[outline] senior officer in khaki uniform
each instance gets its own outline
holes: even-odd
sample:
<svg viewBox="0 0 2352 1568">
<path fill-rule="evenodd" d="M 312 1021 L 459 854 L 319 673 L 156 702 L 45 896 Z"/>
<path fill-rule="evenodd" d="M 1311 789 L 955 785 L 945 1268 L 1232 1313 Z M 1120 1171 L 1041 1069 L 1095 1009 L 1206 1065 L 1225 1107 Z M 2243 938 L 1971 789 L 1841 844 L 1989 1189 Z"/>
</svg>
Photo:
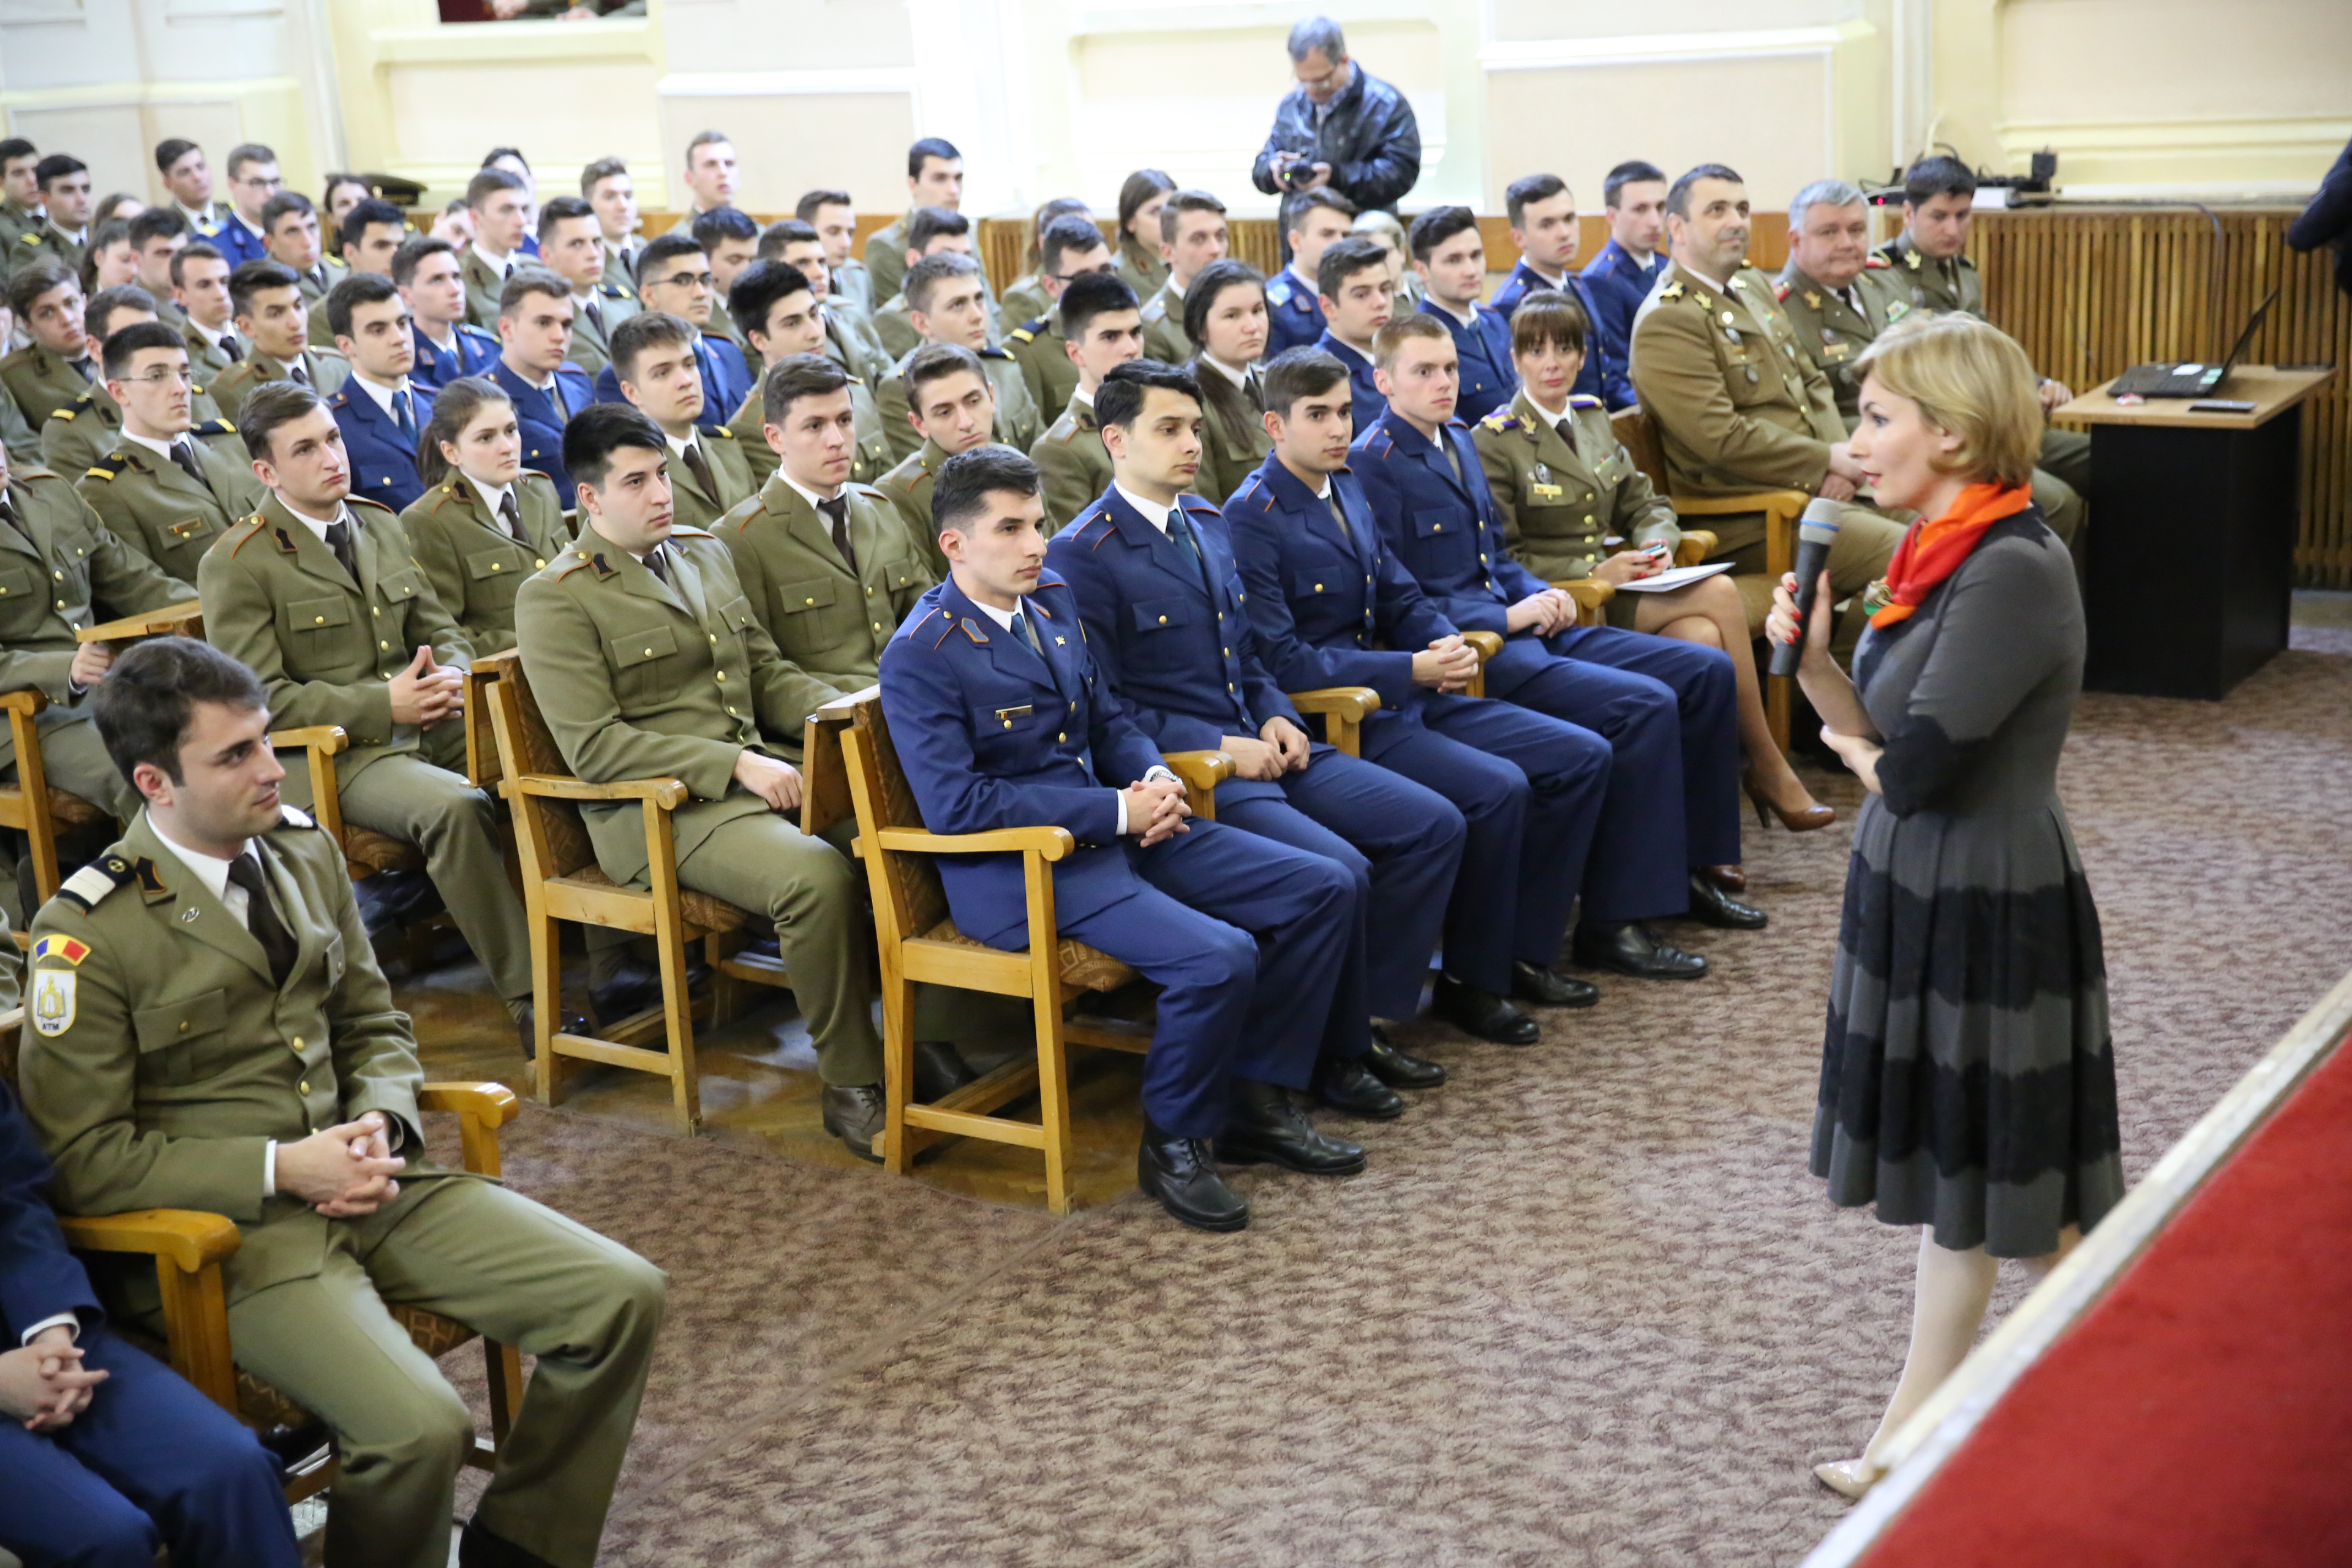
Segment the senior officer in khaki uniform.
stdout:
<svg viewBox="0 0 2352 1568">
<path fill-rule="evenodd" d="M 877 492 L 848 480 L 852 427 L 846 372 L 821 356 L 803 354 L 776 361 L 763 377 L 767 442 L 780 454 L 779 470 L 754 497 L 730 511 L 714 531 L 728 549 L 746 598 L 782 656 L 822 690 L 809 707 L 871 685 L 878 679 L 878 659 L 902 617 L 935 581 L 900 521 Z M 794 715 L 778 736 L 796 754 L 804 712 Z"/>
<path fill-rule="evenodd" d="M 1774 284 L 1775 297 L 1792 321 L 1797 343 L 1831 382 L 1842 419 L 1850 434 L 1859 423 L 1860 355 L 1882 331 L 1914 310 L 1911 297 L 1895 278 L 1890 263 L 1868 250 L 1869 207 L 1862 191 L 1844 181 L 1823 180 L 1804 187 L 1790 203 L 1790 258 Z M 2032 479 L 2032 496 L 2054 532 L 2072 546 L 2083 526 L 2087 508 L 2075 487 L 2047 469 L 2037 468 Z M 2044 446 L 2068 459 L 2070 443 L 2085 439 L 2074 432 L 2047 430 Z"/>
<path fill-rule="evenodd" d="M 422 848 L 431 881 L 517 1022 L 520 1039 L 531 1043 L 529 934 L 520 902 L 508 877 L 499 831 L 504 807 L 463 778 L 462 676 L 473 649 L 433 593 L 394 513 L 349 493 L 350 469 L 331 409 L 309 388 L 282 384 L 259 389 L 247 403 L 243 432 L 257 474 L 273 493 L 254 517 L 220 538 L 201 561 L 198 580 L 207 637 L 261 675 L 280 726 L 341 725 L 352 743 L 337 759 L 341 808 L 347 820 Z M 297 775 L 286 792 L 310 805 L 307 776 Z"/>
<path fill-rule="evenodd" d="M 212 541 L 258 505 L 262 493 L 232 426 L 224 419 L 194 424 L 188 355 L 177 331 L 152 320 L 122 328 L 107 340 L 106 366 L 110 400 L 117 402 L 121 421 L 111 451 L 81 469 L 75 488 L 112 533 L 176 579 L 193 583 L 201 556 Z"/>
<path fill-rule="evenodd" d="M 86 696 L 103 678 L 113 658 L 108 644 L 77 642 L 76 632 L 106 620 L 187 601 L 194 591 L 114 537 L 66 480 L 43 469 L 13 470 L 0 453 L 0 690 L 39 689 L 50 703 L 36 720 L 48 784 L 94 803 L 123 822 L 135 816 L 141 801 L 109 760 L 89 722 Z M 12 739 L 0 730 L 0 763 L 13 777 L 16 761 Z"/>
<path fill-rule="evenodd" d="M 59 1210 L 95 1215 L 156 1206 L 216 1212 L 236 1222 L 243 1243 L 222 1266 L 237 1363 L 320 1415 L 338 1439 L 342 1468 L 329 1501 L 325 1556 L 350 1568 L 440 1568 L 448 1562 L 456 1478 L 476 1443 L 472 1415 L 385 1304 L 422 1305 L 537 1358 L 533 1378 L 459 1549 L 459 1563 L 590 1568 L 664 1314 L 664 1276 L 632 1252 L 493 1182 L 435 1166 L 423 1145 L 416 1044 L 373 959 L 340 848 L 278 795 L 284 773 L 267 745 L 267 693 L 250 670 L 202 642 L 162 637 L 127 652 L 93 700 L 104 741 L 145 798 L 146 809 L 109 853 L 75 874 L 38 915 L 21 1081 L 27 1111 L 54 1159 Z M 152 1270 L 121 1275 L 131 1316 L 160 1324 Z"/>
<path fill-rule="evenodd" d="M 1829 382 L 1803 353 L 1764 273 L 1741 266 L 1749 235 L 1749 203 L 1739 175 L 1721 164 L 1700 164 L 1670 187 L 1667 219 L 1674 264 L 1635 316 L 1631 366 L 1639 400 L 1657 423 L 1671 489 L 1704 495 L 1790 488 L 1845 503 L 1828 568 L 1834 592 L 1852 600 L 1843 634 L 1848 644 L 1860 634 L 1862 591 L 1884 575 L 1905 530 L 1903 523 L 1853 500 L 1864 473 L 1850 453 Z M 1760 630 L 1772 585 L 1765 576 L 1761 515 L 1713 519 L 1721 557 L 1731 558 L 1751 632 Z"/>
<path fill-rule="evenodd" d="M 565 463 L 576 480 L 583 526 L 579 541 L 525 584 L 517 600 L 520 652 L 533 691 L 569 766 L 591 783 L 667 775 L 685 782 L 694 797 L 671 815 L 679 883 L 768 917 L 819 1058 L 823 1125 L 864 1159 L 883 1122 L 881 1050 L 870 1017 L 872 937 L 863 908 L 862 874 L 832 845 L 803 835 L 789 816 L 800 806 L 801 776 L 782 754 L 796 752 L 807 713 L 836 695 L 834 688 L 779 658 L 721 545 L 704 531 L 673 529 L 667 438 L 635 409 L 601 403 L 575 416 L 565 430 Z M 637 803 L 585 804 L 582 811 L 602 870 L 624 886 L 648 886 L 648 853 Z"/>
</svg>

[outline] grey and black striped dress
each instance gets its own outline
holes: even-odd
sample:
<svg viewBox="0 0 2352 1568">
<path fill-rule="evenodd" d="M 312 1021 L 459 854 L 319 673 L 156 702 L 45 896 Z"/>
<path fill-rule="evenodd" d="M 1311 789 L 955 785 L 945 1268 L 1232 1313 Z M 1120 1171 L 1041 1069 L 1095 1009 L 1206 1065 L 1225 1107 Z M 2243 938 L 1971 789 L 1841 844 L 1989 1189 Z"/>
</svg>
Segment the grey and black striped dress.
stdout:
<svg viewBox="0 0 2352 1568">
<path fill-rule="evenodd" d="M 1968 559 L 1904 623 L 1866 633 L 1853 657 L 1856 687 L 1886 746 L 1874 795 L 1857 818 L 1830 1002 L 1811 1168 L 1842 1206 L 1873 1204 L 1886 1224 L 1931 1226 L 1940 1246 L 2022 1258 L 2053 1251 L 2063 1224 L 2094 1225 L 2122 1195 L 2118 1123 L 2099 921 L 2056 787 L 2056 768 L 2081 681 L 2085 631 L 2072 560 L 2034 508 L 1991 525 Z"/>
</svg>

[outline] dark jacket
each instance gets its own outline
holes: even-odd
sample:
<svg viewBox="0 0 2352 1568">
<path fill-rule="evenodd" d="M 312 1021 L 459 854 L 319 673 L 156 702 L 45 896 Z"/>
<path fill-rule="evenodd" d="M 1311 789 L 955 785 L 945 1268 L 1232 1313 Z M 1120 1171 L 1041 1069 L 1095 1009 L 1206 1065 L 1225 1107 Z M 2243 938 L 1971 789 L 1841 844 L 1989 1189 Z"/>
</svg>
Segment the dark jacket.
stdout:
<svg viewBox="0 0 2352 1568">
<path fill-rule="evenodd" d="M 99 1325 L 104 1318 L 83 1266 L 69 1253 L 46 1194 L 52 1174 L 50 1164 L 10 1088 L 0 1080 L 0 1335 L 5 1335 L 0 1349 L 15 1349 L 31 1326 L 60 1314 L 74 1313 L 85 1331 Z"/>
<path fill-rule="evenodd" d="M 2287 243 L 2294 249 L 2307 251 L 2333 242 L 2337 247 L 2336 278 L 2340 289 L 2352 294 L 2352 144 L 2347 144 L 2323 181 L 2314 198 L 2287 231 Z"/>
<path fill-rule="evenodd" d="M 1276 155 L 1287 151 L 1332 166 L 1330 185 L 1362 208 L 1394 208 L 1418 180 L 1422 154 L 1417 122 L 1410 104 L 1396 88 L 1371 77 L 1359 63 L 1351 65 L 1352 79 L 1337 97 L 1318 133 L 1314 109 L 1303 87 L 1294 87 L 1280 101 L 1266 142 L 1253 164 L 1253 184 L 1268 195 L 1282 194 L 1272 165 Z"/>
</svg>

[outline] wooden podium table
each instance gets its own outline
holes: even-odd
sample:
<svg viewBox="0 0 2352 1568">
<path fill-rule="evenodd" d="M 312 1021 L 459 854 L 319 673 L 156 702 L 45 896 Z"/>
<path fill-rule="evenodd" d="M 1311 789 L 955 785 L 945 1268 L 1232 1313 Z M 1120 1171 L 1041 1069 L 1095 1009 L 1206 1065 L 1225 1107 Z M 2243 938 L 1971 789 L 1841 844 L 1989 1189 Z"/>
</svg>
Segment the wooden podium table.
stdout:
<svg viewBox="0 0 2352 1568">
<path fill-rule="evenodd" d="M 2286 646 L 2298 519 L 2299 406 L 2328 382 L 2334 371 L 2241 365 L 2210 396 L 2255 404 L 2246 414 L 2190 413 L 2191 399 L 2153 399 L 2138 405 L 2119 404 L 2104 384 L 2055 410 L 2053 422 L 2091 427 L 2093 502 L 2085 586 L 2088 645 L 2084 685 L 2090 689 L 2217 700 Z"/>
</svg>

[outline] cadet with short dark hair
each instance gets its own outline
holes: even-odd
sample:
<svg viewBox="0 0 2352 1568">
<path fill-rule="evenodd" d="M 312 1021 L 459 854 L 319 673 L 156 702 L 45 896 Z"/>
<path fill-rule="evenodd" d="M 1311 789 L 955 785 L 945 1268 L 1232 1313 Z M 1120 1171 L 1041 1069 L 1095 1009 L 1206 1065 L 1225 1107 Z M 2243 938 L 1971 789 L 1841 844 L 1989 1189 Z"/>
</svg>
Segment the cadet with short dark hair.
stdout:
<svg viewBox="0 0 2352 1568">
<path fill-rule="evenodd" d="M 1267 282 L 1269 332 L 1266 353 L 1269 358 L 1293 347 L 1311 346 L 1322 336 L 1327 324 L 1320 300 L 1319 259 L 1330 245 L 1349 236 L 1359 210 L 1352 201 L 1326 186 L 1289 194 L 1284 198 L 1282 227 L 1287 259 L 1285 268 Z"/>
<path fill-rule="evenodd" d="M 534 264 L 522 247 L 530 230 L 531 200 L 528 183 L 519 174 L 505 169 L 485 166 L 469 179 L 464 195 L 474 236 L 459 260 L 469 321 L 489 329 L 499 316 L 504 288 L 518 270 Z"/>
<path fill-rule="evenodd" d="M 504 285 L 498 321 L 501 356 L 490 369 L 490 377 L 512 400 L 523 440 L 523 465 L 547 473 L 569 503 L 572 481 L 563 467 L 564 433 L 568 421 L 596 400 L 593 384 L 568 356 L 572 318 L 570 286 L 563 279 L 539 267 L 523 267 Z"/>
<path fill-rule="evenodd" d="M 216 247 L 208 240 L 194 240 L 174 252 L 170 262 L 170 293 L 198 382 L 209 386 L 247 351 L 235 327 L 233 303 L 228 286 L 230 265 Z"/>
<path fill-rule="evenodd" d="M 1494 295 L 1488 308 L 1507 323 L 1530 291 L 1548 290 L 1572 296 L 1581 309 L 1591 331 L 1574 393 L 1599 400 L 1612 411 L 1630 405 L 1634 400 L 1626 374 L 1627 342 L 1609 336 L 1594 294 L 1572 268 L 1580 244 L 1574 195 L 1558 175 L 1542 173 L 1515 180 L 1507 189 L 1507 215 L 1520 259 Z"/>
<path fill-rule="evenodd" d="M 195 422 L 187 354 L 180 334 L 158 321 L 145 321 L 121 327 L 105 341 L 106 391 L 118 407 L 121 424 L 110 453 L 85 469 L 75 488 L 115 537 L 151 561 L 168 576 L 193 584 L 200 558 L 212 541 L 255 508 L 263 495 L 231 426 L 221 419 Z"/>
<path fill-rule="evenodd" d="M 154 163 L 173 200 L 173 207 L 197 236 L 208 235 L 227 219 L 224 205 L 214 200 L 212 174 L 204 152 L 196 142 L 182 138 L 168 138 L 158 143 L 154 151 Z"/>
<path fill-rule="evenodd" d="M 457 249 L 446 239 L 416 235 L 404 241 L 394 257 L 390 274 L 411 310 L 415 360 L 413 374 L 419 384 L 437 388 L 462 375 L 485 374 L 499 357 L 498 335 L 467 321 L 463 279 Z"/>
<path fill-rule="evenodd" d="M 698 132 L 688 142 L 684 154 L 685 183 L 693 195 L 686 213 L 689 225 L 715 211 L 731 207 L 739 182 L 739 162 L 734 145 L 728 134 L 711 128 Z"/>
<path fill-rule="evenodd" d="M 756 258 L 760 226 L 747 215 L 730 205 L 702 211 L 692 219 L 691 234 L 704 252 L 712 275 L 709 331 L 732 342 L 740 352 L 749 349 L 732 319 L 725 300 L 737 276 Z"/>
<path fill-rule="evenodd" d="M 432 416 L 433 393 L 413 384 L 414 345 L 411 313 L 389 278 L 360 273 L 342 279 L 326 300 L 327 312 L 337 346 L 353 369 L 351 378 L 327 401 L 341 433 L 350 466 L 352 493 L 398 511 L 424 493 L 418 468 L 421 430 Z"/>
<path fill-rule="evenodd" d="M 184 313 L 173 300 L 173 261 L 193 238 L 188 221 L 174 205 L 158 205 L 142 210 L 129 221 L 127 233 L 136 258 L 138 284 L 153 298 L 159 320 L 176 330 L 184 325 Z"/>
<path fill-rule="evenodd" d="M 659 426 L 669 447 L 674 515 L 679 526 L 707 530 L 720 517 L 758 488 L 741 445 L 727 424 L 698 427 L 705 399 L 696 352 L 699 335 L 690 322 L 665 311 L 650 311 L 629 317 L 614 333 L 612 369 L 625 399 Z"/>
<path fill-rule="evenodd" d="M 963 215 L 945 206 L 918 208 L 907 220 L 908 245 L 898 289 L 874 310 L 870 318 L 877 338 L 894 358 L 902 358 L 922 342 L 920 331 L 912 324 L 907 275 L 916 265 L 934 255 L 951 252 L 974 258 L 974 241 L 971 223 Z M 994 334 L 995 320 L 992 316 L 988 324 L 992 342 Z M 985 278 L 982 274 L 983 300 L 985 304 Z"/>
<path fill-rule="evenodd" d="M 1031 450 L 1043 476 L 1047 522 L 1056 531 L 1066 526 L 1111 486 L 1113 468 L 1100 434 L 1093 400 L 1104 376 L 1118 365 L 1142 357 L 1144 351 L 1140 311 L 1134 291 L 1117 277 L 1098 274 L 1075 279 L 1061 300 L 1060 313 L 1065 349 L 1078 377 L 1060 416 Z"/>
<path fill-rule="evenodd" d="M 893 505 L 937 582 L 945 582 L 949 563 L 940 551 L 931 507 L 932 487 L 937 471 L 950 458 L 993 440 L 994 400 L 992 386 L 978 356 L 959 343 L 933 343 L 918 350 L 908 360 L 903 377 L 912 422 L 923 438 L 921 447 L 876 482 L 875 489 Z"/>
<path fill-rule="evenodd" d="M 739 405 L 755 383 L 742 352 L 731 340 L 712 331 L 715 279 L 709 257 L 696 238 L 672 230 L 649 242 L 639 258 L 638 307 L 645 311 L 664 311 L 688 321 L 698 331 L 694 353 L 706 396 L 698 425 L 709 431 L 725 423 L 729 411 Z M 610 363 L 595 376 L 594 388 L 598 402 L 625 402 Z"/>
<path fill-rule="evenodd" d="M 266 252 L 261 214 L 264 204 L 284 188 L 278 158 L 272 150 L 260 143 L 243 143 L 232 148 L 224 161 L 230 194 L 227 217 L 213 231 L 212 239 L 233 267 L 265 257 Z"/>
<path fill-rule="evenodd" d="M 137 324 L 159 325 L 152 297 L 136 286 L 126 285 L 100 291 L 84 307 L 83 326 L 87 342 L 101 350 L 99 378 L 67 405 L 54 410 L 41 426 L 41 465 L 63 476 L 79 476 L 115 450 L 124 412 L 106 385 L 101 347 L 112 335 Z M 189 387 L 189 416 L 205 437 L 233 455 L 236 449 L 230 426 L 221 418 L 216 401 L 202 385 Z"/>
<path fill-rule="evenodd" d="M 242 405 L 257 387 L 270 382 L 289 381 L 327 395 L 340 389 L 351 373 L 349 364 L 337 351 L 315 347 L 310 343 L 308 313 L 295 274 L 277 262 L 264 259 L 241 263 L 229 278 L 229 289 L 237 329 L 252 348 L 215 382 L 211 389 L 224 413 L 241 423 Z"/>
<path fill-rule="evenodd" d="M 1316 346 L 1338 360 L 1348 370 L 1351 394 L 1350 414 L 1359 434 L 1380 417 L 1385 407 L 1386 399 L 1379 390 L 1372 355 L 1374 336 L 1392 317 L 1394 307 L 1385 247 L 1367 237 L 1353 237 L 1335 242 L 1323 251 L 1318 269 L 1318 289 L 1326 328 Z"/>
<path fill-rule="evenodd" d="M 1141 311 L 1147 355 L 1167 363 L 1179 363 L 1191 355 L 1193 347 L 1183 330 L 1185 293 L 1195 275 L 1205 266 L 1228 255 L 1230 237 L 1224 204 L 1213 194 L 1199 190 L 1180 190 L 1166 196 L 1160 212 L 1160 255 L 1168 268 L 1167 279 L 1157 292 L 1142 298 Z"/>
<path fill-rule="evenodd" d="M 797 219 L 783 219 L 762 230 L 759 249 L 761 259 L 792 265 L 805 278 L 814 299 L 815 316 L 822 328 L 822 342 L 816 351 L 790 350 L 779 352 L 823 352 L 864 384 L 868 395 L 890 372 L 894 357 L 884 348 L 867 310 L 836 292 L 838 273 L 827 264 L 828 242 L 814 226 Z"/>
<path fill-rule="evenodd" d="M 1507 318 L 1480 302 L 1486 272 L 1486 257 L 1475 215 L 1465 205 L 1433 208 L 1414 218 L 1408 236 L 1412 265 L 1428 290 L 1418 310 L 1443 324 L 1455 346 L 1460 381 L 1456 417 L 1472 423 L 1507 403 L 1517 388 L 1511 363 Z"/>
<path fill-rule="evenodd" d="M 1054 310 L 1073 280 L 1088 274 L 1112 271 L 1112 255 L 1091 217 L 1073 214 L 1050 220 L 1040 237 L 1037 289 L 1045 303 L 1037 313 L 1007 334 L 1007 349 L 1021 367 L 1032 402 L 1039 411 L 1066 406 L 1078 379 Z"/>
<path fill-rule="evenodd" d="M 870 295 L 875 310 L 899 291 L 908 262 L 906 252 L 914 247 L 909 231 L 915 210 L 930 205 L 953 211 L 961 207 L 964 178 L 963 156 L 952 144 L 939 137 L 922 138 L 909 146 L 907 163 L 907 182 L 910 198 L 908 216 L 870 236 L 864 249 L 865 269 L 870 279 Z"/>
<path fill-rule="evenodd" d="M 31 341 L 0 358 L 0 387 L 37 431 L 58 409 L 70 406 L 99 377 L 85 323 L 86 302 L 79 283 L 62 262 L 49 255 L 17 267 L 7 280 L 6 300 L 19 328 Z"/>
<path fill-rule="evenodd" d="M 590 203 L 597 217 L 604 258 L 602 281 L 634 289 L 635 259 L 645 242 L 636 232 L 639 221 L 634 183 L 624 159 L 607 156 L 592 162 L 583 168 L 579 194 Z"/>
<path fill-rule="evenodd" d="M 1064 217 L 1077 217 L 1094 226 L 1091 209 L 1083 198 L 1061 195 L 1041 203 L 1034 213 L 1024 260 L 1024 270 L 1004 289 L 1000 305 L 1017 323 L 1045 314 L 1050 300 L 1041 288 L 1040 276 L 1043 267 L 1043 241 L 1047 227 Z M 1100 228 L 1095 227 L 1096 237 L 1100 238 Z"/>
<path fill-rule="evenodd" d="M 22 235 L 10 252 L 11 271 L 45 257 L 61 261 L 70 270 L 79 272 L 89 247 L 93 193 L 87 164 L 68 153 L 56 153 L 38 159 L 33 173 L 43 211 L 42 223 Z"/>
<path fill-rule="evenodd" d="M 825 271 L 821 258 L 811 257 L 809 271 L 784 260 L 757 260 L 739 274 L 730 297 L 731 310 L 763 364 L 792 354 L 821 353 L 843 364 L 834 319 L 825 313 L 814 282 Z M 849 387 L 857 439 L 851 478 L 860 483 L 877 483 L 894 461 L 876 397 L 853 371 Z M 763 387 L 758 383 L 729 416 L 729 426 L 737 431 L 755 484 L 763 484 L 776 468 L 776 455 L 764 440 L 751 437 L 764 425 Z"/>
<path fill-rule="evenodd" d="M 956 342 L 972 351 L 981 359 L 995 392 L 997 437 L 1019 450 L 1034 444 L 1045 427 L 1020 366 L 1007 351 L 989 344 L 984 281 L 979 264 L 966 255 L 948 250 L 926 258 L 909 270 L 907 280 L 909 317 L 923 343 Z M 898 361 L 877 395 L 885 434 L 898 460 L 917 451 L 921 440 L 908 418 L 909 406 L 903 375 L 913 349 Z"/>
<path fill-rule="evenodd" d="M 541 263 L 571 283 L 573 311 L 570 360 L 593 376 L 611 362 L 612 332 L 638 309 L 632 289 L 605 279 L 605 251 L 593 208 L 584 197 L 560 195 L 547 202 L 539 212 L 538 227 Z"/>
<path fill-rule="evenodd" d="M 35 170 L 41 158 L 34 142 L 22 137 L 0 138 L 0 281 L 5 281 L 12 272 L 23 237 L 37 232 L 46 220 Z"/>
<path fill-rule="evenodd" d="M 822 187 L 803 194 L 794 206 L 795 219 L 812 226 L 821 238 L 825 264 L 829 271 L 830 297 L 838 299 L 845 306 L 868 316 L 887 294 L 877 296 L 864 262 L 852 257 L 856 226 L 855 205 L 849 192 Z"/>
</svg>

